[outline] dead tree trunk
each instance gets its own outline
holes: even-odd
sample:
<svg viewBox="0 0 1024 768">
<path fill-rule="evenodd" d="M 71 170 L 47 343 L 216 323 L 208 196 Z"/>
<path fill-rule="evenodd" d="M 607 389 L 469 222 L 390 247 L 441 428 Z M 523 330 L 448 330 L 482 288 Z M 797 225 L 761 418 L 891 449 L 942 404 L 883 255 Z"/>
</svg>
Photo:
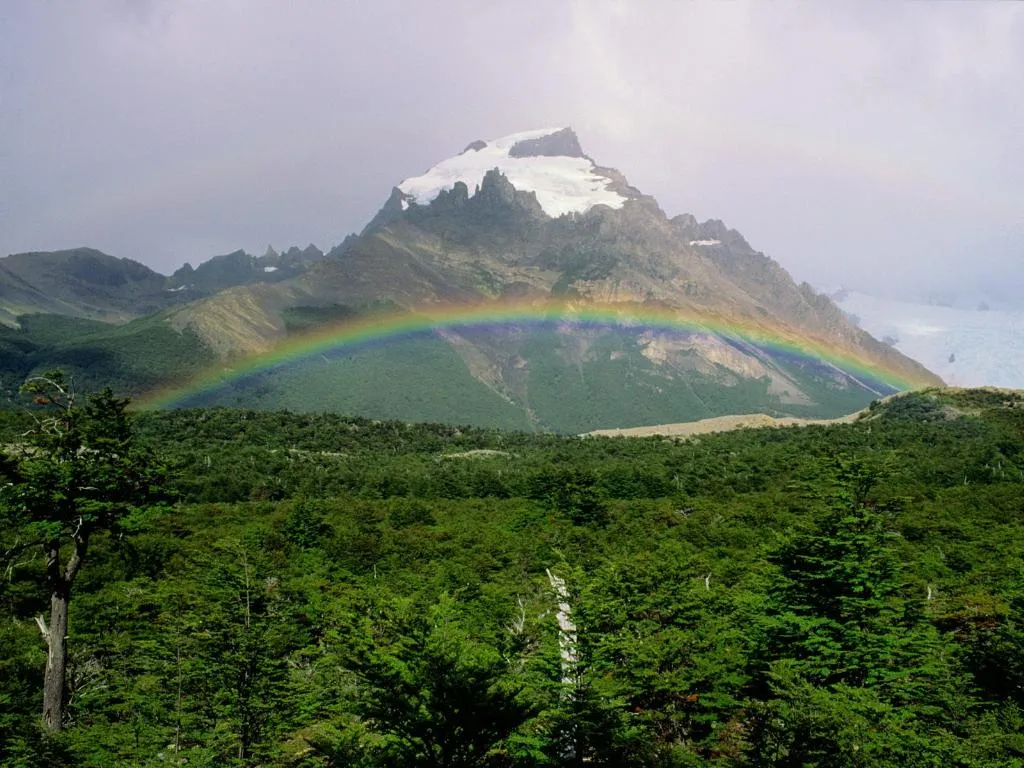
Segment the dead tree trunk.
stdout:
<svg viewBox="0 0 1024 768">
<path fill-rule="evenodd" d="M 48 647 L 48 653 L 44 679 L 43 702 L 43 722 L 46 729 L 51 732 L 60 731 L 63 725 L 64 700 L 67 654 L 68 609 L 70 586 L 61 579 L 51 593 L 51 606 L 49 627 L 44 623 L 42 616 L 37 619 Z"/>
<path fill-rule="evenodd" d="M 51 605 L 49 626 L 41 615 L 36 620 L 47 646 L 48 654 L 44 677 L 43 704 L 42 718 L 45 729 L 51 732 L 59 732 L 64 724 L 68 626 L 68 615 L 71 587 L 85 556 L 89 537 L 80 524 L 74 539 L 74 552 L 66 567 L 62 568 L 59 542 L 51 542 L 47 547 L 48 574 L 51 592 Z"/>
</svg>

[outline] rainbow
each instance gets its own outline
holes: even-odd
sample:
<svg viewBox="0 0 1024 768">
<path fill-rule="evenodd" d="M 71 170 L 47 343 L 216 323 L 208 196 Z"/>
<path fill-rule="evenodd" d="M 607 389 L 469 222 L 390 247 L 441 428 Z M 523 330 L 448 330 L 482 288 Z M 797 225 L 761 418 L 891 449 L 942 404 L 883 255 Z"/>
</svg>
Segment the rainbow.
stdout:
<svg viewBox="0 0 1024 768">
<path fill-rule="evenodd" d="M 923 384 L 893 370 L 884 369 L 868 359 L 837 350 L 834 345 L 808 339 L 789 329 L 771 327 L 655 305 L 622 302 L 613 304 L 577 303 L 492 303 L 466 305 L 438 305 L 407 311 L 367 316 L 287 339 L 270 351 L 226 362 L 184 383 L 143 396 L 135 402 L 139 407 L 155 409 L 177 407 L 186 401 L 258 374 L 316 356 L 389 343 L 446 330 L 521 328 L 551 329 L 556 328 L 609 329 L 679 333 L 712 333 L 742 348 L 752 346 L 765 351 L 806 360 L 816 360 L 844 371 L 872 392 L 878 384 L 893 390 L 909 390 Z"/>
</svg>

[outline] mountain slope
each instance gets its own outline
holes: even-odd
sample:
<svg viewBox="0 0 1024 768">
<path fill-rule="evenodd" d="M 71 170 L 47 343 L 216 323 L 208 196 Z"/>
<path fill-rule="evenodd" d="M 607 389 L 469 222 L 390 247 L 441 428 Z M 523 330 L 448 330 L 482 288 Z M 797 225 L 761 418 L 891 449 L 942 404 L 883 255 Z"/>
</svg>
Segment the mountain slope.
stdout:
<svg viewBox="0 0 1024 768">
<path fill-rule="evenodd" d="M 153 312 L 168 305 L 171 299 L 165 291 L 166 278 L 140 263 L 129 259 L 119 259 L 90 248 L 78 248 L 62 251 L 13 254 L 0 260 L 0 324 L 16 325 L 18 316 L 23 314 L 44 313 L 67 315 L 113 322 L 120 322 Z"/>
<path fill-rule="evenodd" d="M 122 323 L 238 285 L 286 280 L 302 273 L 326 255 L 315 246 L 310 245 L 303 249 L 292 247 L 280 253 L 269 247 L 263 256 L 255 257 L 241 250 L 208 259 L 195 268 L 186 263 L 169 278 L 134 260 L 114 257 L 92 248 L 79 248 L 59 251 L 12 254 L 0 260 L 0 324 L 15 327 L 21 324 L 19 316 L 37 314 L 64 315 L 98 320 L 111 323 Z"/>
</svg>

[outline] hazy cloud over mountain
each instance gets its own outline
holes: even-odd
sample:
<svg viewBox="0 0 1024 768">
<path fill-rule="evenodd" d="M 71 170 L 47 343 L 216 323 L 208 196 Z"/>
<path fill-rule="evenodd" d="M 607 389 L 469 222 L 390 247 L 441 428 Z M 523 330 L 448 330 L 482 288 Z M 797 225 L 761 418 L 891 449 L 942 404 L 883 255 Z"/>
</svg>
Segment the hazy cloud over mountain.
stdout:
<svg viewBox="0 0 1024 768">
<path fill-rule="evenodd" d="M 89 3 L 5 3 L 0 17 L 0 254 L 86 244 L 166 270 L 221 252 L 314 242 L 326 248 L 363 226 L 402 178 L 419 173 L 471 141 L 549 125 L 572 124 L 589 155 L 624 172 L 634 185 L 658 198 L 666 212 L 721 218 L 804 280 L 876 290 L 881 286 L 1011 291 L 1024 289 L 1024 3 L 808 4 L 754 3 L 438 2 L 260 2 L 256 0 L 99 0 Z"/>
</svg>

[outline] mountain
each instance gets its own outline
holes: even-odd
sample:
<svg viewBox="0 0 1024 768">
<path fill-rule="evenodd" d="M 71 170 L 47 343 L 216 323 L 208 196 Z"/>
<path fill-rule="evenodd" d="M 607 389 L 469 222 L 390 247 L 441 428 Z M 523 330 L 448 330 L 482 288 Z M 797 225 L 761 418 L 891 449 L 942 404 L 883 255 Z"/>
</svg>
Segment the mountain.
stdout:
<svg viewBox="0 0 1024 768">
<path fill-rule="evenodd" d="M 844 290 L 832 294 L 838 305 L 867 331 L 940 375 L 947 383 L 957 386 L 992 386 L 1024 388 L 1024 311 L 991 309 L 986 301 L 971 302 L 972 309 L 884 299 L 857 292 Z"/>
<path fill-rule="evenodd" d="M 188 298 L 207 296 L 230 287 L 261 282 L 278 282 L 301 274 L 312 264 L 325 258 L 324 252 L 312 244 L 303 249 L 294 246 L 280 254 L 269 246 L 263 256 L 257 257 L 239 249 L 231 253 L 212 257 L 194 269 L 189 262 L 182 266 L 169 279 L 169 290 L 182 293 Z"/>
<path fill-rule="evenodd" d="M 16 326 L 19 315 L 41 313 L 73 316 L 112 322 L 120 322 L 154 312 L 168 305 L 170 300 L 165 291 L 166 278 L 143 264 L 127 258 L 115 258 L 92 248 L 76 248 L 68 250 L 14 254 L 0 259 L 0 324 Z"/>
<path fill-rule="evenodd" d="M 609 427 L 669 423 L 735 413 L 763 412 L 774 416 L 830 417 L 854 411 L 877 397 L 911 385 L 940 383 L 929 371 L 855 326 L 830 299 L 794 282 L 787 272 L 720 221 L 666 216 L 654 199 L 633 188 L 619 171 L 595 164 L 570 128 L 524 132 L 492 141 L 473 141 L 463 152 L 401 182 L 362 232 L 326 254 L 314 251 L 253 257 L 240 251 L 174 273 L 164 291 L 177 302 L 155 315 L 55 347 L 41 343 L 22 355 L 22 369 L 57 364 L 95 378 L 115 369 L 124 388 L 139 392 L 170 371 L 179 383 L 217 359 L 225 385 L 193 388 L 163 402 L 351 412 L 371 416 L 577 432 Z M 361 322 L 366 329 L 359 345 L 347 337 L 345 328 Z M 300 353 L 309 333 L 322 340 L 313 354 Z M 175 349 L 173 366 L 160 356 L 162 348 Z M 144 354 L 149 361 L 142 371 L 132 355 Z M 252 354 L 268 354 L 265 362 L 241 359 Z"/>
<path fill-rule="evenodd" d="M 252 257 L 242 251 L 210 259 L 195 269 L 187 265 L 168 278 L 131 259 L 116 258 L 90 248 L 16 254 L 0 260 L 0 393 L 12 394 L 27 375 L 56 368 L 72 371 L 81 384 L 95 387 L 108 384 L 121 391 L 136 394 L 197 373 L 216 363 L 216 356 L 188 329 L 173 328 L 167 321 L 168 309 L 211 295 L 225 287 L 255 281 L 283 280 L 302 272 L 325 255 L 312 244 L 303 250 L 295 247 L 279 253 L 270 248 L 262 257 Z"/>
<path fill-rule="evenodd" d="M 255 257 L 241 250 L 211 258 L 194 269 L 188 262 L 169 278 L 132 259 L 114 257 L 92 248 L 78 248 L 58 251 L 19 253 L 0 258 L 0 324 L 17 327 L 23 315 L 48 314 L 86 318 L 111 323 L 123 323 L 187 301 L 211 295 L 229 287 L 257 282 L 276 282 L 300 275 L 312 264 L 325 258 L 325 254 L 313 244 L 303 249 L 292 247 L 280 253 L 269 247 L 263 256 Z"/>
<path fill-rule="evenodd" d="M 425 418 L 578 431 L 601 427 L 655 423 L 762 410 L 778 415 L 833 416 L 856 409 L 896 387 L 863 374 L 871 367 L 907 382 L 939 383 L 928 371 L 853 325 L 828 298 L 794 282 L 786 271 L 718 220 L 699 222 L 689 214 L 668 219 L 654 200 L 632 187 L 620 172 L 596 165 L 570 129 L 554 129 L 471 143 L 463 152 L 400 184 L 357 239 L 292 280 L 235 287 L 172 313 L 172 325 L 191 329 L 223 358 L 271 351 L 303 329 L 385 308 L 393 312 L 496 303 L 543 307 L 556 300 L 567 308 L 562 325 L 527 323 L 447 328 L 355 354 L 323 355 L 303 365 L 262 373 L 198 400 L 310 409 L 327 407 L 398 418 Z M 572 316 L 597 305 L 620 313 L 628 327 L 581 327 Z M 644 322 L 651 313 L 676 314 L 694 319 L 686 331 Z M 749 343 L 749 337 L 788 340 L 786 345 Z M 863 364 L 845 368 L 835 361 L 845 359 Z"/>
</svg>

